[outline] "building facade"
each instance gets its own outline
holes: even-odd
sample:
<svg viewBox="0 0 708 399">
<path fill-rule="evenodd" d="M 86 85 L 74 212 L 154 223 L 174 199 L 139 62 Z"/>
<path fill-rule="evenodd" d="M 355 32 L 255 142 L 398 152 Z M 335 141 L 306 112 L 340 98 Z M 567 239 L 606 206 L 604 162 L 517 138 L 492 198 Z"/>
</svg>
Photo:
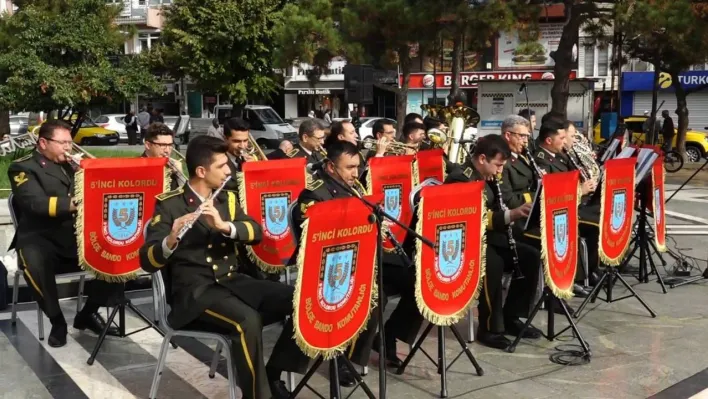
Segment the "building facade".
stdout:
<svg viewBox="0 0 708 399">
<path fill-rule="evenodd" d="M 289 119 L 304 117 L 313 112 L 319 116 L 323 115 L 325 111 L 330 111 L 332 118 L 348 117 L 348 109 L 344 97 L 344 68 L 347 62 L 341 58 L 335 58 L 330 61 L 327 69 L 317 80 L 311 79 L 313 67 L 307 64 L 301 64 L 284 69 L 284 118 Z"/>
</svg>

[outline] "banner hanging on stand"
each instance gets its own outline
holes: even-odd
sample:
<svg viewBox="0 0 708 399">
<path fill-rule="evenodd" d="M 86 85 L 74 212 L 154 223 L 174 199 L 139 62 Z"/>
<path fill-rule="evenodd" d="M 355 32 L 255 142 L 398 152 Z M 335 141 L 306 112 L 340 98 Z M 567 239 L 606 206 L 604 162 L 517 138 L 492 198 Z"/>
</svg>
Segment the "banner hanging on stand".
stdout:
<svg viewBox="0 0 708 399">
<path fill-rule="evenodd" d="M 652 212 L 653 216 L 654 230 L 654 237 L 656 246 L 659 251 L 663 252 L 667 252 L 666 241 L 666 234 L 665 195 L 665 179 L 664 156 L 659 156 L 652 167 L 652 179 L 651 192 L 649 196 L 649 208 Z"/>
<path fill-rule="evenodd" d="M 443 149 L 433 149 L 418 152 L 416 155 L 416 162 L 419 178 L 418 184 L 421 183 L 427 179 L 432 178 L 444 183 L 446 176 L 446 166 Z"/>
<path fill-rule="evenodd" d="M 610 159 L 605 164 L 605 173 L 601 189 L 601 215 L 600 222 L 599 255 L 602 262 L 609 266 L 616 266 L 620 265 L 629 247 L 633 224 L 635 188 L 635 170 L 636 158 Z"/>
</svg>

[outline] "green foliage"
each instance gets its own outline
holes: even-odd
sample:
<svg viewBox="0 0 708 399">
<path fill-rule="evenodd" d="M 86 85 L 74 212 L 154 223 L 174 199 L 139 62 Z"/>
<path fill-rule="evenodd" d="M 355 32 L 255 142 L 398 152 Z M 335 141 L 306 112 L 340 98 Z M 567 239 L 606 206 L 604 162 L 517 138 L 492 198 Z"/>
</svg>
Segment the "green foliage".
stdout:
<svg viewBox="0 0 708 399">
<path fill-rule="evenodd" d="M 165 21 L 160 44 L 152 55 L 154 63 L 174 78 L 190 77 L 202 90 L 228 95 L 233 102 L 244 102 L 250 98 L 271 96 L 276 87 L 277 79 L 273 72 L 273 32 L 278 22 L 277 4 L 271 0 L 176 0 L 171 7 L 165 8 Z"/>
<path fill-rule="evenodd" d="M 96 103 L 117 102 L 130 99 L 139 92 L 153 92 L 159 89 L 158 81 L 149 72 L 143 58 L 126 59 L 117 57 L 122 51 L 125 36 L 113 22 L 119 9 L 107 6 L 104 0 L 65 0 L 59 1 L 37 0 L 25 0 L 18 3 L 20 7 L 16 14 L 0 16 L 0 80 L 4 82 L 0 89 L 0 108 L 19 110 L 48 110 L 69 107 L 80 109 Z"/>
</svg>

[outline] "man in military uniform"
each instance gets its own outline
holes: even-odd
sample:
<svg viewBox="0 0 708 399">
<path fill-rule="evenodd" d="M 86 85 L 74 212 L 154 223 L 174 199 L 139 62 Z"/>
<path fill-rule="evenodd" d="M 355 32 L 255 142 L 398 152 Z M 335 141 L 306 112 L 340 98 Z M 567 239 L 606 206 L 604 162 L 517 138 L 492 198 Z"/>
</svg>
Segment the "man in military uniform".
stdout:
<svg viewBox="0 0 708 399">
<path fill-rule="evenodd" d="M 348 121 L 335 121 L 330 127 L 331 133 L 325 140 L 324 146 L 325 150 L 333 144 L 339 141 L 346 141 L 351 143 L 358 147 L 360 145 L 354 125 Z M 376 151 L 362 150 L 359 151 L 360 164 L 359 165 L 359 178 L 361 182 L 364 179 L 367 168 L 367 156 L 370 152 L 377 155 L 384 156 L 388 143 L 387 139 L 383 138 L 378 140 L 377 144 Z"/>
<path fill-rule="evenodd" d="M 144 134 L 144 142 L 145 150 L 140 157 L 161 157 L 168 158 L 168 166 L 172 171 L 170 175 L 171 182 L 170 185 L 170 190 L 175 190 L 180 187 L 185 183 L 185 176 L 176 170 L 182 171 L 182 165 L 177 161 L 170 158 L 171 153 L 174 149 L 174 133 L 165 123 L 155 122 L 148 126 Z"/>
<path fill-rule="evenodd" d="M 227 156 L 229 160 L 228 164 L 232 178 L 224 188 L 238 193 L 238 182 L 236 178 L 236 174 L 242 171 L 242 166 L 244 162 L 255 161 L 256 159 L 245 152 L 249 145 L 249 136 L 250 126 L 247 121 L 241 118 L 230 118 L 224 122 L 224 127 L 223 132 L 225 141 L 228 147 Z"/>
<path fill-rule="evenodd" d="M 526 203 L 512 209 L 504 209 L 501 192 L 497 187 L 496 176 L 500 175 L 511 154 L 508 144 L 499 136 L 490 135 L 479 139 L 471 158 L 459 169 L 448 175 L 445 183 L 465 182 L 485 180 L 485 192 L 487 212 L 486 251 L 486 272 L 478 306 L 479 320 L 478 341 L 487 346 L 500 349 L 506 349 L 511 343 L 504 334 L 518 336 L 525 324 L 518 317 L 527 317 L 538 284 L 540 263 L 540 252 L 531 246 L 518 241 L 515 243 L 519 269 L 523 272 L 524 279 L 513 279 L 505 303 L 503 307 L 502 281 L 503 273 L 512 273 L 515 269 L 513 255 L 508 236 L 508 225 L 512 223 L 512 228 L 520 228 L 519 222 L 526 218 L 531 208 L 531 203 Z M 542 332 L 530 326 L 523 334 L 523 338 L 538 339 Z"/>
<path fill-rule="evenodd" d="M 280 377 L 282 371 L 305 373 L 309 360 L 298 348 L 292 337 L 293 326 L 290 320 L 286 323 L 269 359 L 268 366 L 264 363 L 262 328 L 268 321 L 281 320 L 292 313 L 293 287 L 271 281 L 254 279 L 241 273 L 234 249 L 234 243 L 251 245 L 258 243 L 262 235 L 262 227 L 242 211 L 233 192 L 223 191 L 214 199 L 209 198 L 230 174 L 226 143 L 214 137 L 201 136 L 190 141 L 187 152 L 187 166 L 190 180 L 182 189 L 159 195 L 154 215 L 148 226 L 146 240 L 140 251 L 141 267 L 150 273 L 166 269 L 171 287 L 167 291 L 172 310 L 168 317 L 173 327 L 224 331 L 233 337 L 232 354 L 244 398 L 254 399 L 283 398 L 289 395 Z M 179 241 L 180 231 L 188 225 L 192 226 Z M 201 216 L 195 214 L 201 208 Z"/>
<path fill-rule="evenodd" d="M 78 264 L 76 235 L 74 227 L 74 215 L 79 205 L 73 196 L 74 171 L 68 163 L 68 154 L 72 147 L 71 126 L 63 121 L 53 120 L 45 122 L 39 129 L 36 149 L 33 153 L 15 161 L 9 166 L 8 174 L 12 189 L 14 211 L 18 221 L 17 229 L 10 249 L 16 249 L 19 257 L 19 266 L 40 307 L 53 324 L 47 343 L 53 347 L 60 347 L 66 345 L 67 325 L 60 307 L 55 274 L 81 271 Z M 81 312 L 74 319 L 74 328 L 82 330 L 87 328 L 99 335 L 106 323 L 97 312 L 99 308 L 122 293 L 123 285 L 94 280 L 86 283 L 87 301 Z M 109 333 L 116 334 L 116 329 L 112 328 Z"/>
<path fill-rule="evenodd" d="M 347 141 L 339 141 L 328 147 L 328 159 L 322 171 L 318 172 L 318 179 L 314 180 L 300 195 L 293 213 L 293 220 L 296 236 L 301 235 L 300 226 L 307 216 L 305 211 L 314 203 L 333 199 L 350 197 L 351 193 L 343 189 L 335 181 L 356 190 L 358 195 L 363 195 L 363 188 L 358 181 L 358 165 L 359 161 L 357 147 Z M 379 270 L 383 272 L 384 288 L 391 288 L 402 295 L 399 303 L 386 324 L 386 356 L 388 364 L 397 367 L 401 363 L 396 354 L 396 338 L 412 344 L 419 330 L 423 320 L 417 308 L 414 295 L 414 287 L 415 277 L 413 269 L 393 266 L 386 264 Z M 378 350 L 377 332 L 378 312 L 372 312 L 367 328 L 358 338 L 353 349 L 347 352 L 352 361 L 361 365 L 367 365 L 371 348 Z M 348 371 L 340 370 L 340 383 L 346 382 L 350 387 L 355 382 Z M 386 306 L 386 298 L 381 298 L 380 306 Z"/>
<path fill-rule="evenodd" d="M 567 157 L 563 158 L 563 154 L 565 146 L 567 133 L 565 129 L 567 125 L 551 119 L 542 125 L 539 132 L 539 145 L 535 155 L 536 162 L 541 169 L 548 173 L 567 172 L 575 169 Z M 596 281 L 599 264 L 598 248 L 599 236 L 599 205 L 580 205 L 579 210 L 579 235 L 585 239 L 588 249 L 588 270 L 590 274 L 589 279 L 592 285 Z M 597 182 L 592 179 L 581 183 L 582 196 L 588 195 L 596 190 Z M 585 274 L 583 268 L 579 268 L 576 277 L 578 283 L 585 279 Z M 578 294 L 583 295 L 576 284 L 574 291 Z"/>
<path fill-rule="evenodd" d="M 325 154 L 321 153 L 325 138 L 325 132 L 321 121 L 317 119 L 307 119 L 299 126 L 298 135 L 299 142 L 294 146 L 293 150 L 286 153 L 280 149 L 274 151 L 268 155 L 268 159 L 283 159 L 299 157 L 303 157 L 307 158 L 307 164 L 315 164 L 325 158 Z"/>
<path fill-rule="evenodd" d="M 404 125 L 402 131 L 402 143 L 408 145 L 410 148 L 405 151 L 407 155 L 413 154 L 417 153 L 415 148 L 419 148 L 423 141 L 426 137 L 426 132 L 425 125 L 421 123 L 416 122 L 412 122 Z"/>
</svg>

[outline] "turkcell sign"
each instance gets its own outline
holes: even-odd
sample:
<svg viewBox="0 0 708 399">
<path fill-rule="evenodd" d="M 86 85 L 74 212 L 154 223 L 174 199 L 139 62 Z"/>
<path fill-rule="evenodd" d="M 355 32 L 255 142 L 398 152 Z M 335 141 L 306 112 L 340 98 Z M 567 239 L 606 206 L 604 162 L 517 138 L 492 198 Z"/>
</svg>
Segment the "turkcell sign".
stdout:
<svg viewBox="0 0 708 399">
<path fill-rule="evenodd" d="M 654 72 L 623 72 L 623 91 L 652 91 L 654 79 Z M 684 89 L 690 89 L 705 85 L 708 85 L 708 71 L 687 71 L 679 74 L 679 81 Z M 667 73 L 660 74 L 659 91 L 673 91 L 673 89 L 670 75 Z"/>
</svg>

